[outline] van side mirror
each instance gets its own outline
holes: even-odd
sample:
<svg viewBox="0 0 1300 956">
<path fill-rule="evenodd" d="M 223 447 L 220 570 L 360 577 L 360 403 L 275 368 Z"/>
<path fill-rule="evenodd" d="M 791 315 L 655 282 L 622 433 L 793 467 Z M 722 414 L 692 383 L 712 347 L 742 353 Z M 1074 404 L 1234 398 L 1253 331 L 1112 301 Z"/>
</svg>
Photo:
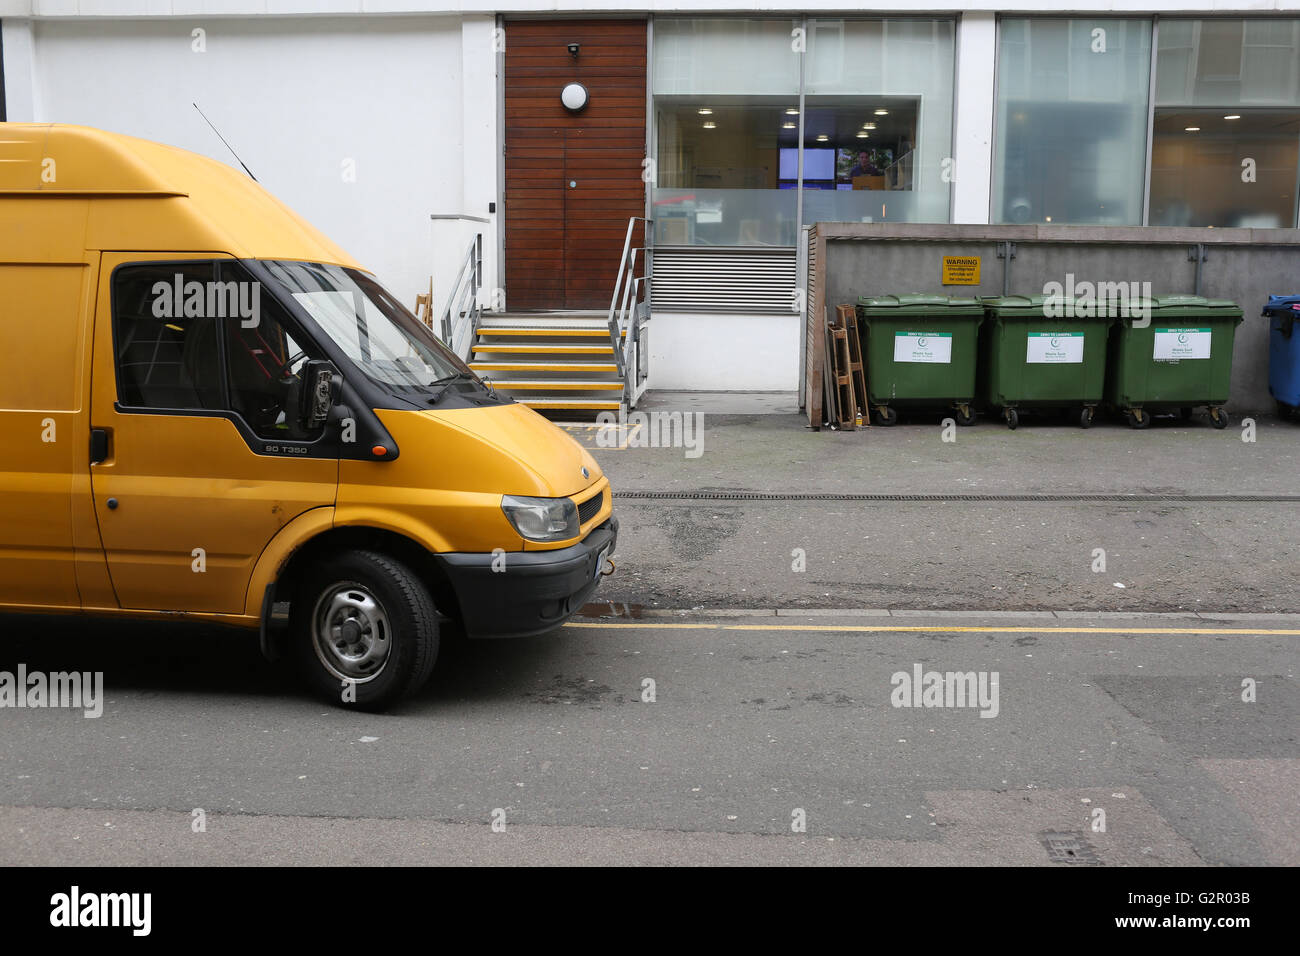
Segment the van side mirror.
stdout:
<svg viewBox="0 0 1300 956">
<path fill-rule="evenodd" d="M 304 386 L 300 392 L 299 420 L 305 431 L 313 431 L 325 423 L 331 409 L 339 397 L 342 385 L 342 376 L 332 362 L 324 360 L 313 360 L 306 363 L 302 379 Z"/>
</svg>

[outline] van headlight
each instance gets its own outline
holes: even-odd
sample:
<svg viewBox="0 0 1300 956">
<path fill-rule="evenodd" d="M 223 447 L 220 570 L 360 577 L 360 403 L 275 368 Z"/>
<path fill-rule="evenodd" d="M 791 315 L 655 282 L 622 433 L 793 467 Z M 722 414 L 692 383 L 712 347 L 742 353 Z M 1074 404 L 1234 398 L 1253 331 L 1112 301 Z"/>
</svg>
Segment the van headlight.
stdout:
<svg viewBox="0 0 1300 956">
<path fill-rule="evenodd" d="M 580 527 L 576 505 L 570 498 L 542 498 L 505 495 L 502 500 L 502 510 L 518 533 L 525 539 L 544 542 L 564 540 L 578 536 Z"/>
</svg>

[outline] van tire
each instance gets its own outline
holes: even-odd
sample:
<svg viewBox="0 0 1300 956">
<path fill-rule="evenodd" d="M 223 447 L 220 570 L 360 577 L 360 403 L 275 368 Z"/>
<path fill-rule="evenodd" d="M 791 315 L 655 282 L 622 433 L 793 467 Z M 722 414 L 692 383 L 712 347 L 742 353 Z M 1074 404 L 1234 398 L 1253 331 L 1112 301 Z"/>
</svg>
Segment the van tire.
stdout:
<svg viewBox="0 0 1300 956">
<path fill-rule="evenodd" d="M 421 688 L 431 675 L 439 647 L 439 615 L 427 588 L 407 566 L 383 553 L 361 550 L 331 555 L 304 570 L 297 582 L 291 612 L 292 644 L 300 672 L 310 686 L 329 701 L 349 709 L 381 711 Z M 345 646 L 327 638 L 340 633 L 337 622 L 343 620 L 352 642 Z M 363 676 L 363 665 L 375 668 L 374 676 Z M 377 663 L 365 659 L 371 655 L 384 658 Z"/>
</svg>

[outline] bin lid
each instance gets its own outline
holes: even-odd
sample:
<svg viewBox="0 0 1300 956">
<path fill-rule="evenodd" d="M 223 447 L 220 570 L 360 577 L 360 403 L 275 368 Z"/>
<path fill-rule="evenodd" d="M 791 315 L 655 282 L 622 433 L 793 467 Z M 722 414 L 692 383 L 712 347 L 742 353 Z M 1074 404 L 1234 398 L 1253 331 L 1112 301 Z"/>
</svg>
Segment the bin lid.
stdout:
<svg viewBox="0 0 1300 956">
<path fill-rule="evenodd" d="M 1223 317 L 1234 317 L 1238 319 L 1242 318 L 1242 310 L 1233 300 L 1217 299 L 1185 294 L 1165 294 L 1152 297 L 1151 304 L 1154 313 L 1153 318 L 1174 318 L 1191 317 L 1208 313 L 1221 313 Z"/>
<path fill-rule="evenodd" d="M 978 314 L 982 312 L 982 304 L 978 298 L 916 293 L 899 295 L 865 296 L 859 297 L 858 304 L 868 313 L 889 314 L 897 312 L 910 313 L 932 313 L 940 311 L 952 314 Z"/>
<path fill-rule="evenodd" d="M 1109 321 L 1117 317 L 1098 307 L 1099 303 L 1070 296 L 1036 294 L 1030 295 L 983 296 L 984 306 L 994 318 L 1039 318 L 1063 323 Z M 1128 304 L 1133 308 L 1142 308 L 1149 300 L 1138 298 Z"/>
<path fill-rule="evenodd" d="M 1270 294 L 1269 299 L 1263 309 L 1262 315 L 1276 315 L 1285 314 L 1295 311 L 1300 313 L 1300 295 L 1276 295 Z"/>
</svg>

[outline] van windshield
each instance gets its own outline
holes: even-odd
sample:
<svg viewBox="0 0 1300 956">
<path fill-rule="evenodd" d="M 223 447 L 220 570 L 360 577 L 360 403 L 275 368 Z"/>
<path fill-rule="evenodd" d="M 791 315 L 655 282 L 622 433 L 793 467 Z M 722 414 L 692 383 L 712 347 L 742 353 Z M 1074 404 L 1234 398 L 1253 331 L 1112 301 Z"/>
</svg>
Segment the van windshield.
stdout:
<svg viewBox="0 0 1300 956">
<path fill-rule="evenodd" d="M 355 270 L 316 263 L 262 261 L 264 265 L 296 301 L 363 374 L 376 384 L 405 393 L 428 390 L 431 386 L 460 377 L 474 378 L 468 367 L 370 276 Z"/>
</svg>

